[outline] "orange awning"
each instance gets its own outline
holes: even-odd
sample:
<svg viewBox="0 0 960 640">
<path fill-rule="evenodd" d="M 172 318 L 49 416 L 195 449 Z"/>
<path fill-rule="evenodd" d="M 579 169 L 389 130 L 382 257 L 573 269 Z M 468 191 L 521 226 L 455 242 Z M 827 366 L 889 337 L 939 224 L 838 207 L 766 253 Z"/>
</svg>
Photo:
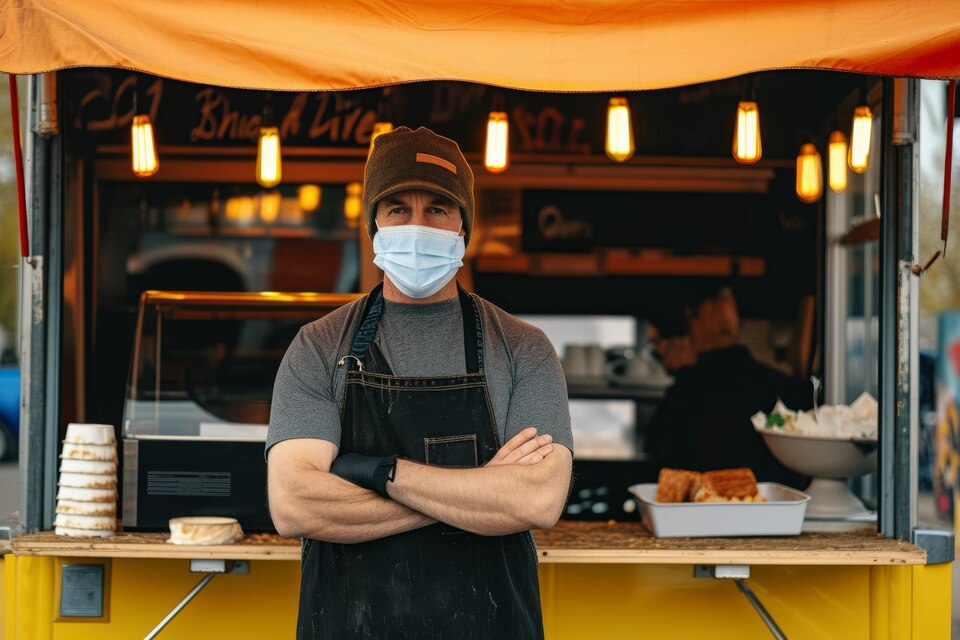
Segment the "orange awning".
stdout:
<svg viewBox="0 0 960 640">
<path fill-rule="evenodd" d="M 835 69 L 862 73 L 946 78 L 960 76 L 960 5 L 957 0 L 692 0 L 620 2 L 605 0 L 407 0 L 401 3 L 370 0 L 274 0 L 254 3 L 247 0 L 147 0 L 9 0 L 0 11 L 0 69 L 10 73 L 34 73 L 79 66 L 121 67 L 203 84 L 281 90 L 313 90 L 354 88 L 420 80 L 457 79 L 525 89 L 599 91 L 659 88 L 719 79 L 754 71 L 785 68 Z"/>
</svg>

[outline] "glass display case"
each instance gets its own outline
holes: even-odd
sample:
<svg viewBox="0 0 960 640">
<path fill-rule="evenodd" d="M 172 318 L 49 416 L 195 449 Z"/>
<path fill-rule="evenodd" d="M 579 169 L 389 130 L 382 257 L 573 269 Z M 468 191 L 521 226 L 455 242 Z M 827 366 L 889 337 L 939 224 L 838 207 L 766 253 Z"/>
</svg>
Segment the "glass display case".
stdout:
<svg viewBox="0 0 960 640">
<path fill-rule="evenodd" d="M 631 315 L 530 314 L 518 316 L 543 330 L 559 355 L 566 379 L 575 455 L 573 487 L 563 515 L 564 519 L 587 520 L 636 520 L 635 502 L 625 488 L 641 482 L 656 482 L 659 466 L 645 454 L 644 441 L 647 426 L 672 381 L 652 355 L 652 346 L 647 339 L 647 320 Z"/>
<path fill-rule="evenodd" d="M 237 517 L 248 531 L 272 529 L 266 507 L 264 447 L 275 375 L 282 357 L 300 327 L 359 297 L 355 294 L 299 293 L 218 293 L 146 291 L 141 297 L 124 411 L 123 518 L 125 528 L 166 529 L 168 518 L 187 515 L 216 515 Z"/>
</svg>

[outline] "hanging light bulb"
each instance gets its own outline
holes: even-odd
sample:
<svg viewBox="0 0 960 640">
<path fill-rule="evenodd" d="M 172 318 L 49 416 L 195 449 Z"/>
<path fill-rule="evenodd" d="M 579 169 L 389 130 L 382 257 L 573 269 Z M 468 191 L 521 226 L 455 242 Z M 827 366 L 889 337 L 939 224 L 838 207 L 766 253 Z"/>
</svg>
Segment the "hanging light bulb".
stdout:
<svg viewBox="0 0 960 640">
<path fill-rule="evenodd" d="M 609 99 L 607 117 L 606 140 L 605 149 L 607 156 L 616 161 L 623 162 L 634 155 L 634 138 L 632 129 L 630 109 L 626 98 L 619 97 Z"/>
<path fill-rule="evenodd" d="M 352 228 L 358 228 L 362 205 L 362 184 L 359 182 L 353 182 L 346 185 L 346 195 L 343 213 L 347 227 Z"/>
<path fill-rule="evenodd" d="M 828 180 L 830 188 L 836 192 L 841 192 L 845 190 L 847 183 L 847 156 L 848 152 L 846 136 L 840 131 L 834 131 L 829 138 L 828 167 L 829 180 Z"/>
<path fill-rule="evenodd" d="M 374 141 L 379 135 L 391 132 L 394 128 L 392 122 L 379 121 L 374 123 L 371 134 L 368 153 L 373 150 Z"/>
<path fill-rule="evenodd" d="M 748 101 L 741 101 L 738 105 L 733 146 L 733 157 L 741 164 L 753 164 L 760 160 L 762 155 L 762 149 L 758 107 L 756 102 Z"/>
<path fill-rule="evenodd" d="M 488 118 L 484 158 L 484 167 L 492 173 L 499 173 L 505 170 L 509 164 L 509 125 L 507 114 L 501 111 L 491 111 Z"/>
<path fill-rule="evenodd" d="M 272 188 L 281 182 L 281 152 L 279 131 L 277 127 L 261 127 L 259 131 L 256 170 L 256 178 L 258 183 L 265 188 Z"/>
<path fill-rule="evenodd" d="M 132 158 L 132 169 L 135 175 L 142 177 L 148 177 L 153 175 L 157 172 L 159 165 L 152 124 L 149 115 L 135 115 L 131 126 Z"/>
<path fill-rule="evenodd" d="M 322 196 L 322 190 L 319 185 L 311 184 L 304 184 L 299 187 L 298 192 L 298 202 L 302 211 L 308 213 L 312 212 L 320 207 Z"/>
<path fill-rule="evenodd" d="M 797 160 L 796 194 L 802 202 L 810 203 L 816 202 L 820 198 L 822 190 L 822 175 L 821 158 L 814 144 L 808 143 L 801 147 Z"/>
<path fill-rule="evenodd" d="M 848 164 L 851 169 L 857 173 L 863 173 L 869 165 L 873 115 L 868 105 L 855 108 L 853 119 L 851 142 L 849 148 Z"/>
</svg>

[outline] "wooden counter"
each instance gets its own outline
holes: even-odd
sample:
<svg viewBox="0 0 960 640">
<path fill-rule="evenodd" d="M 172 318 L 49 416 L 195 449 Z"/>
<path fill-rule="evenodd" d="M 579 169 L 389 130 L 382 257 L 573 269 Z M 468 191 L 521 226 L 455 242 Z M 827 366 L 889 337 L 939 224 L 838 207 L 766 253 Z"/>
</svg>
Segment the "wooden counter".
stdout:
<svg viewBox="0 0 960 640">
<path fill-rule="evenodd" d="M 926 563 L 926 551 L 907 543 L 885 539 L 868 530 L 855 533 L 808 533 L 793 537 L 771 538 L 735 538 L 657 539 L 638 523 L 561 522 L 551 530 L 535 532 L 540 563 L 720 564 L 777 565 L 921 565 Z M 152 558 L 206 558 L 260 560 L 300 560 L 300 542 L 267 534 L 248 535 L 238 544 L 211 546 L 179 546 L 166 543 L 167 533 L 119 533 L 111 538 L 68 538 L 45 532 L 18 536 L 12 542 L 13 555 L 25 556 Z"/>
</svg>

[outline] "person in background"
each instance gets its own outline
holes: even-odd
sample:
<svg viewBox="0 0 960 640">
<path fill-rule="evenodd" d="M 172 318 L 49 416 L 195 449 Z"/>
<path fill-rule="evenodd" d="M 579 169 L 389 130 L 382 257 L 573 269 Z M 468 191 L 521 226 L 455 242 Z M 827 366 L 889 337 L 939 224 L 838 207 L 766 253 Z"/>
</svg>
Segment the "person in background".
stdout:
<svg viewBox="0 0 960 640">
<path fill-rule="evenodd" d="M 662 466 L 700 471 L 740 467 L 750 467 L 759 481 L 772 481 L 803 489 L 810 480 L 786 468 L 774 457 L 752 425 L 750 417 L 758 411 L 770 412 L 779 397 L 790 409 L 808 409 L 812 407 L 812 391 L 810 383 L 788 376 L 757 361 L 739 341 L 740 320 L 735 299 L 730 288 L 722 287 L 702 291 L 684 306 L 680 321 L 684 330 L 671 337 L 669 329 L 660 331 L 655 348 L 664 365 L 675 379 L 649 424 L 646 442 L 647 452 Z"/>
<path fill-rule="evenodd" d="M 543 638 L 536 548 L 530 530 L 553 527 L 562 512 L 570 488 L 573 443 L 564 377 L 558 358 L 545 334 L 458 286 L 456 277 L 474 228 L 473 172 L 455 143 L 424 128 L 401 127 L 377 137 L 365 168 L 363 202 L 365 221 L 384 280 L 371 293 L 302 328 L 285 355 L 276 377 L 267 441 L 269 506 L 279 534 L 304 539 L 297 638 L 308 640 L 355 638 Z"/>
</svg>

